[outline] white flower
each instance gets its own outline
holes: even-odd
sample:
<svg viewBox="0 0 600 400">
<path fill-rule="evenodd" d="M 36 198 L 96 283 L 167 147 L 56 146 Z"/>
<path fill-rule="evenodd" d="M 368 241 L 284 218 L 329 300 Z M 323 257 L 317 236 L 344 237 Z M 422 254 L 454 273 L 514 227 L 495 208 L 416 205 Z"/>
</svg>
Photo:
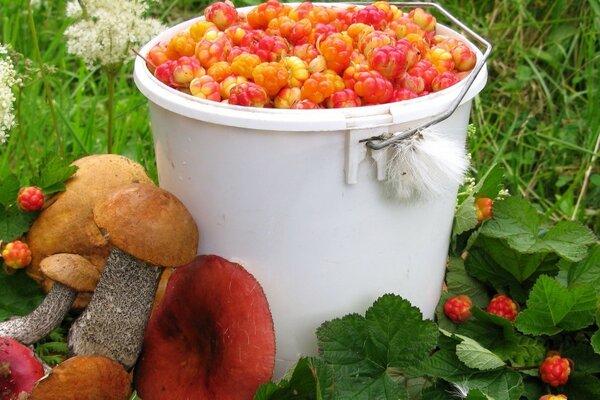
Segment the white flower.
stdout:
<svg viewBox="0 0 600 400">
<path fill-rule="evenodd" d="M 165 28 L 158 20 L 143 17 L 148 7 L 144 1 L 140 0 L 80 0 L 67 3 L 67 15 L 78 20 L 65 31 L 68 52 L 82 58 L 90 65 L 99 64 L 103 66 L 117 66 L 132 57 L 131 48 L 143 44 Z"/>
<path fill-rule="evenodd" d="M 12 60 L 7 56 L 8 52 L 7 48 L 0 44 L 0 144 L 4 144 L 9 136 L 8 131 L 14 126 L 15 122 L 13 111 L 13 105 L 15 98 L 12 89 L 13 86 L 19 83 L 16 74 Z"/>
</svg>

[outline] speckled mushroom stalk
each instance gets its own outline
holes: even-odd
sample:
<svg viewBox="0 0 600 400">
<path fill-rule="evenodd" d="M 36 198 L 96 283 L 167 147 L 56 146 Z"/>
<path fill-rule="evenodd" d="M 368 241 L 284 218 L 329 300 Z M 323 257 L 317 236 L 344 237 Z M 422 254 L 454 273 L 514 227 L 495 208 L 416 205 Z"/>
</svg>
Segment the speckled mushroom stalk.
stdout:
<svg viewBox="0 0 600 400">
<path fill-rule="evenodd" d="M 35 310 L 28 315 L 11 319 L 0 323 L 0 336 L 10 338 L 27 345 L 33 344 L 46 336 L 57 326 L 61 323 L 79 292 L 92 292 L 100 276 L 94 266 L 81 256 L 70 254 L 56 254 L 46 258 L 40 263 L 40 267 L 45 277 L 54 281 L 53 285 L 43 301 Z"/>
<path fill-rule="evenodd" d="M 46 336 L 57 326 L 61 323 L 76 297 L 77 292 L 69 287 L 56 282 L 46 296 L 42 303 L 32 312 L 28 315 L 11 319 L 0 323 L 0 336 L 11 338 L 21 343 L 28 345 L 33 344 Z"/>
<path fill-rule="evenodd" d="M 69 351 L 74 355 L 101 355 L 120 362 L 126 369 L 132 369 L 141 350 L 145 330 L 152 307 L 161 267 L 177 267 L 191 262 L 196 255 L 198 243 L 198 232 L 195 222 L 183 204 L 172 194 L 151 184 L 131 184 L 118 189 L 94 206 L 94 220 L 113 247 L 94 293 L 87 308 L 71 326 L 68 338 Z"/>
</svg>

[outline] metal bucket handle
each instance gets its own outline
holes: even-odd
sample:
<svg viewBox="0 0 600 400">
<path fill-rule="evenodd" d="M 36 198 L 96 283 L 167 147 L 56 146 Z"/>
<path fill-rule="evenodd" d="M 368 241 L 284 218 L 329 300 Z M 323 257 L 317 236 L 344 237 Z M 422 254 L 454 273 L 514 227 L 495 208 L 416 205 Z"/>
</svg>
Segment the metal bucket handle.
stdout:
<svg viewBox="0 0 600 400">
<path fill-rule="evenodd" d="M 399 132 L 386 139 L 383 135 L 373 137 L 359 141 L 366 142 L 366 146 L 374 150 L 379 150 L 409 138 L 416 134 L 420 131 L 444 120 L 451 116 L 458 107 L 484 65 L 492 49 L 492 45 L 485 39 L 472 30 L 441 6 L 435 3 L 427 2 L 390 2 L 389 4 L 401 7 L 414 7 L 435 8 L 452 22 L 458 26 L 472 38 L 481 45 L 486 46 L 483 55 L 469 75 L 463 87 L 457 96 L 445 111 L 439 114 L 433 119 L 426 122 L 416 127 Z M 353 2 L 349 4 L 360 5 L 366 5 L 366 3 L 360 2 Z"/>
</svg>

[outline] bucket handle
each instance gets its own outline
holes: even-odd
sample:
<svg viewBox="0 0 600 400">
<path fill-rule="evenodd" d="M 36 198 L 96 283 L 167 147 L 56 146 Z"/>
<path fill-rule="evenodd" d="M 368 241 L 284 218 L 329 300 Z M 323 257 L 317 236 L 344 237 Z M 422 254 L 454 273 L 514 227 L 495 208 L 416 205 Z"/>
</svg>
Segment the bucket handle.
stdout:
<svg viewBox="0 0 600 400">
<path fill-rule="evenodd" d="M 389 4 L 401 7 L 416 7 L 435 8 L 442 14 L 459 27 L 478 43 L 486 48 L 483 55 L 467 78 L 463 87 L 457 96 L 445 111 L 439 114 L 432 120 L 430 120 L 416 127 L 399 132 L 386 139 L 383 135 L 376 136 L 360 140 L 360 142 L 365 142 L 366 146 L 374 150 L 379 150 L 409 138 L 423 130 L 450 117 L 458 107 L 484 65 L 492 49 L 492 45 L 485 39 L 476 33 L 438 4 L 429 2 L 390 2 Z M 362 2 L 353 2 L 348 4 L 361 5 L 367 4 Z"/>
</svg>

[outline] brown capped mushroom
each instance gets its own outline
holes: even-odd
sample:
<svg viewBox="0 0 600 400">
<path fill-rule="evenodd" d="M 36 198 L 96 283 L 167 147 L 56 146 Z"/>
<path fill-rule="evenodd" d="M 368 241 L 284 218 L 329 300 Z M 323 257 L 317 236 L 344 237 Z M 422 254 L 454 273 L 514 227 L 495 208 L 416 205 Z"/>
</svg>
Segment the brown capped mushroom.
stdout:
<svg viewBox="0 0 600 400">
<path fill-rule="evenodd" d="M 145 329 L 153 302 L 161 267 L 177 267 L 191 262 L 196 255 L 199 237 L 196 225 L 190 213 L 174 195 L 153 185 L 145 184 L 132 184 L 117 189 L 94 207 L 94 220 L 103 231 L 113 247 L 89 305 L 71 327 L 68 339 L 70 352 L 77 355 L 103 355 L 120 362 L 128 369 L 134 365 L 141 349 Z"/>
<path fill-rule="evenodd" d="M 117 362 L 108 358 L 100 356 L 76 356 L 66 360 L 54 368 L 47 377 L 41 379 L 33 389 L 28 400 L 34 400 L 128 400 L 132 391 L 130 374 Z"/>
<path fill-rule="evenodd" d="M 40 264 L 41 271 L 50 279 L 55 281 L 44 300 L 36 309 L 26 316 L 14 318 L 0 323 L 0 336 L 12 338 L 24 344 L 32 344 L 43 338 L 61 323 L 72 304 L 78 292 L 89 292 L 94 290 L 100 275 L 96 268 L 86 259 L 80 256 L 72 254 L 55 254 L 44 259 Z"/>
<path fill-rule="evenodd" d="M 50 280 L 40 272 L 40 262 L 49 255 L 60 253 L 78 254 L 89 259 L 101 273 L 110 250 L 110 246 L 94 223 L 92 210 L 97 200 L 120 186 L 134 182 L 152 183 L 141 165 L 123 156 L 111 154 L 99 154 L 84 157 L 71 163 L 78 168 L 75 174 L 66 182 L 64 191 L 54 196 L 33 224 L 26 238 L 32 253 L 32 261 L 26 272 L 41 285 L 46 291 L 51 287 Z M 86 293 L 78 297 L 75 303 L 79 309 L 86 305 L 90 294 Z"/>
</svg>

